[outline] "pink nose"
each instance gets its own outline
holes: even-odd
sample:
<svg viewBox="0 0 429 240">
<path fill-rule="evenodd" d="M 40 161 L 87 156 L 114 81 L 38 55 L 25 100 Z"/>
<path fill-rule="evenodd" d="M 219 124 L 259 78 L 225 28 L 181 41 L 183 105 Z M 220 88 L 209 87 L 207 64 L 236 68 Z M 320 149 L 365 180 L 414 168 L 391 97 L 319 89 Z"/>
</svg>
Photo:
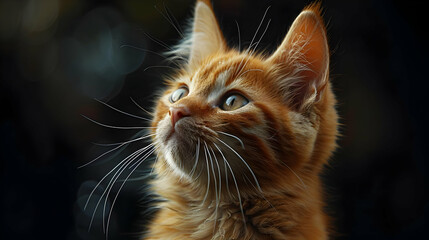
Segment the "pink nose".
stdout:
<svg viewBox="0 0 429 240">
<path fill-rule="evenodd" d="M 190 111 L 188 107 L 181 105 L 183 106 L 180 106 L 170 107 L 169 111 L 169 115 L 170 115 L 173 128 L 174 128 L 177 121 L 184 117 L 190 116 L 191 115 Z"/>
</svg>

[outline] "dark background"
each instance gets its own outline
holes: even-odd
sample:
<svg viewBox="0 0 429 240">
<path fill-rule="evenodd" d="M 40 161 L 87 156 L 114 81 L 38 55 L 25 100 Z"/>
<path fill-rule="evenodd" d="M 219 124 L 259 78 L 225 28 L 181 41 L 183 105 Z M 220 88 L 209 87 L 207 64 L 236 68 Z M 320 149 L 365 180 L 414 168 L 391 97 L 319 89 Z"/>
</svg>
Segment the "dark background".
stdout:
<svg viewBox="0 0 429 240">
<path fill-rule="evenodd" d="M 174 66 L 164 61 L 157 53 L 169 50 L 163 45 L 172 46 L 181 36 L 172 25 L 183 27 L 192 13 L 193 1 L 145 0 L 103 1 L 65 0 L 27 1 L 1 0 L 0 5 L 0 110 L 0 191 L 1 239 L 104 239 L 101 205 L 95 214 L 92 228 L 88 231 L 89 223 L 97 202 L 109 181 L 102 182 L 85 211 L 83 207 L 92 189 L 118 162 L 143 144 L 137 142 L 116 155 L 101 158 L 93 164 L 83 168 L 78 167 L 112 148 L 95 144 L 127 141 L 140 132 L 136 130 L 117 130 L 101 127 L 82 117 L 84 115 L 106 124 L 121 126 L 147 126 L 144 121 L 124 115 L 94 100 L 99 99 L 122 110 L 141 116 L 148 116 L 132 102 L 131 98 L 144 107 L 150 109 L 156 92 L 163 86 L 161 76 L 167 74 Z M 419 239 L 427 235 L 425 218 L 429 216 L 427 187 L 428 179 L 426 161 L 428 153 L 427 128 L 427 54 L 427 11 L 423 1 L 336 1 L 323 1 L 324 18 L 327 23 L 330 46 L 332 51 L 331 65 L 332 81 L 339 102 L 338 109 L 342 122 L 340 145 L 324 176 L 329 203 L 328 210 L 335 219 L 339 239 Z M 262 27 L 272 18 L 271 23 L 259 46 L 260 50 L 272 51 L 280 43 L 292 21 L 309 1 L 264 1 L 220 0 L 214 2 L 215 11 L 230 46 L 238 46 L 237 22 L 240 28 L 242 46 L 248 46 L 267 7 L 271 6 Z M 146 167 L 142 166 L 133 175 L 121 191 L 113 209 L 109 226 L 109 239 L 136 239 L 150 214 L 145 211 L 148 198 L 142 188 L 146 180 L 137 178 L 145 175 Z M 121 184 L 120 180 L 113 189 L 106 204 L 106 210 L 110 209 L 115 195 Z"/>
</svg>

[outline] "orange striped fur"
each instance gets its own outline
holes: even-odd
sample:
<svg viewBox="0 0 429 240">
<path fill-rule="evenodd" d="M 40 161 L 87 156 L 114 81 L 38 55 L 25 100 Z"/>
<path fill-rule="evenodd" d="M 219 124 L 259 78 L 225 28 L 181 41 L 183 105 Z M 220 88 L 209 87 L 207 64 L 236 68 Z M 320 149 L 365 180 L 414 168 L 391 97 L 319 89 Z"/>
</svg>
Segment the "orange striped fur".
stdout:
<svg viewBox="0 0 429 240">
<path fill-rule="evenodd" d="M 329 81 L 329 53 L 324 24 L 320 14 L 320 7 L 316 4 L 306 8 L 297 18 L 277 51 L 269 56 L 248 51 L 239 52 L 227 47 L 208 1 L 197 1 L 193 29 L 190 38 L 177 48 L 177 53 L 184 53 L 189 62 L 172 77 L 165 92 L 158 100 L 152 124 L 158 159 L 155 164 L 156 178 L 152 183 L 153 189 L 163 200 L 155 206 L 159 209 L 144 239 L 329 239 L 329 218 L 323 211 L 323 193 L 319 174 L 336 147 L 337 125 L 337 115 L 335 109 L 335 100 Z M 240 96 L 234 99 L 243 105 L 230 111 L 222 108 L 229 96 Z"/>
</svg>

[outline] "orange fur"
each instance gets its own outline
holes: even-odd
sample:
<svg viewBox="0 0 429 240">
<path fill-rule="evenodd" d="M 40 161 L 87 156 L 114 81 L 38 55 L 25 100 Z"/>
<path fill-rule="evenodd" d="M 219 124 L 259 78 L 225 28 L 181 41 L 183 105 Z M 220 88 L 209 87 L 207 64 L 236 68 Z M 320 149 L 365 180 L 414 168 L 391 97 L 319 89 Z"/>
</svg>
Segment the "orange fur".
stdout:
<svg viewBox="0 0 429 240">
<path fill-rule="evenodd" d="M 205 26 L 218 26 L 213 17 L 200 15 L 193 21 L 201 24 L 198 29 L 208 32 L 206 36 L 221 36 L 221 42 L 212 44 L 197 41 L 193 38 L 188 64 L 174 76 L 163 96 L 159 99 L 152 124 L 158 158 L 155 164 L 157 176 L 153 183 L 153 190 L 163 199 L 157 206 L 159 210 L 149 227 L 147 239 L 329 239 L 329 219 L 323 211 L 323 195 L 319 174 L 336 147 L 337 125 L 337 115 L 335 109 L 335 100 L 329 81 L 329 55 L 324 24 L 320 14 L 320 6 L 315 4 L 306 8 L 295 21 L 287 36 L 276 52 L 270 56 L 215 47 L 225 43 L 218 27 L 204 30 Z M 218 106 L 229 93 L 238 93 L 248 99 L 250 103 L 232 111 L 224 111 Z M 173 104 L 169 100 L 170 96 L 177 88 L 187 86 L 189 93 Z M 212 11 L 208 1 L 197 1 L 196 16 L 207 7 Z M 176 123 L 172 123 L 171 116 L 178 109 L 185 109 Z"/>
</svg>

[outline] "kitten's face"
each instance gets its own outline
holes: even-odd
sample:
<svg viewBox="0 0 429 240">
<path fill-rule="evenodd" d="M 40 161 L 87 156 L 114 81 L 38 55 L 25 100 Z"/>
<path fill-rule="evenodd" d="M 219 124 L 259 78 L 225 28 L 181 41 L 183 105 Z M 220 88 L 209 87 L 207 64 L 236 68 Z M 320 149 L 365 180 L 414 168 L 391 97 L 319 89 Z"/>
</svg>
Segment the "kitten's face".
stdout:
<svg viewBox="0 0 429 240">
<path fill-rule="evenodd" d="M 302 151 L 306 144 L 298 146 L 292 125 L 290 111 L 285 105 L 276 85 L 272 82 L 275 78 L 262 59 L 231 53 L 208 58 L 198 70 L 191 73 L 183 72 L 177 76 L 159 100 L 153 125 L 156 129 L 155 143 L 162 158 L 171 171 L 180 176 L 207 187 L 207 181 L 233 185 L 223 187 L 234 187 L 236 181 L 242 190 L 244 185 L 248 185 L 254 188 L 265 183 L 273 182 L 276 177 L 283 176 L 286 168 L 295 165 L 293 159 L 297 153 L 289 150 Z M 312 131 L 311 125 L 303 125 L 308 133 Z M 295 113 L 293 120 L 302 121 Z M 278 176 L 274 173 L 279 169 Z"/>
<path fill-rule="evenodd" d="M 193 32 L 183 45 L 178 47 L 176 53 L 183 54 L 187 60 L 187 66 L 170 81 L 169 86 L 158 102 L 152 125 L 155 133 L 154 142 L 157 148 L 160 164 L 157 169 L 159 174 L 173 174 L 197 186 L 197 189 L 207 189 L 207 193 L 214 192 L 228 191 L 235 188 L 238 195 L 261 193 L 255 189 L 274 192 L 281 188 L 288 188 L 288 184 L 296 183 L 298 178 L 302 181 L 296 172 L 319 168 L 328 157 L 335 146 L 336 126 L 335 100 L 328 85 L 329 65 L 329 53 L 324 26 L 317 6 L 303 11 L 297 18 L 278 49 L 270 56 L 253 55 L 256 45 L 251 43 L 249 49 L 241 53 L 228 48 L 210 6 L 204 1 L 197 1 L 193 25 Z"/>
</svg>

